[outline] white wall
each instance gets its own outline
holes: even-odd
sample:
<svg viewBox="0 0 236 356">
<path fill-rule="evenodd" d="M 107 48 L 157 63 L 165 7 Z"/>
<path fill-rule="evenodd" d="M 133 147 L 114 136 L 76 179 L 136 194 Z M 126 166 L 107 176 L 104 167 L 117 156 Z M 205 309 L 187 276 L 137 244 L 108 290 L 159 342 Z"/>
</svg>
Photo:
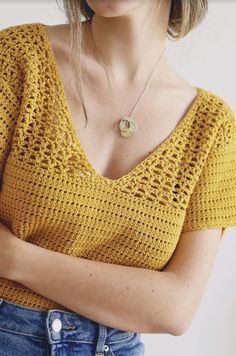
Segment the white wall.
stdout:
<svg viewBox="0 0 236 356">
<path fill-rule="evenodd" d="M 145 356 L 236 356 L 236 280 L 235 276 L 236 266 L 235 252 L 236 248 L 236 228 L 229 228 L 225 233 L 213 270 L 199 307 L 191 326 L 184 335 L 176 337 L 165 334 L 142 334 L 142 339 L 146 346 Z M 236 70 L 235 66 L 236 60 L 236 1 L 210 0 L 209 12 L 203 24 L 185 38 L 175 43 L 168 42 L 167 48 L 171 62 L 181 76 L 193 84 L 213 91 L 224 98 L 236 112 Z M 0 1 L 0 29 L 11 25 L 32 22 L 42 22 L 50 25 L 65 22 L 63 11 L 59 9 L 55 0 L 28 1 L 16 0 Z"/>
</svg>

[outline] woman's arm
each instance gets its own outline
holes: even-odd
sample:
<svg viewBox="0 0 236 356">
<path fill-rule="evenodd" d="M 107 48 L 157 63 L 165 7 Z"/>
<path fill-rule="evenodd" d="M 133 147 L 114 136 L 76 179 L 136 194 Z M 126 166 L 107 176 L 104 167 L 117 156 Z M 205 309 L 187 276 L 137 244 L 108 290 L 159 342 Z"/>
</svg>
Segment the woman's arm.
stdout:
<svg viewBox="0 0 236 356">
<path fill-rule="evenodd" d="M 176 277 L 171 273 L 166 273 L 140 268 L 104 263 L 71 256 L 48 250 L 15 237 L 2 223 L 0 229 L 0 277 L 14 280 L 26 286 L 36 292 L 88 318 L 105 325 L 127 331 L 132 331 L 146 333 L 176 333 L 172 329 L 174 324 L 176 307 L 182 291 L 181 286 Z"/>
<path fill-rule="evenodd" d="M 5 252 L 4 256 L 11 256 L 10 269 L 8 264 L 9 273 L 4 277 L 21 283 L 36 292 L 88 318 L 105 325 L 127 331 L 132 331 L 144 333 L 166 333 L 177 335 L 182 333 L 195 311 L 212 266 L 218 243 L 217 233 L 216 229 L 210 229 L 188 233 L 184 233 L 175 252 L 175 256 L 166 267 L 165 271 L 156 271 L 140 268 L 104 263 L 66 255 L 37 246 L 14 237 L 14 243 L 9 244 L 11 251 Z M 0 277 L 5 266 L 0 264 Z M 5 240 L 0 237 L 0 250 L 1 248 L 1 240 Z"/>
<path fill-rule="evenodd" d="M 105 325 L 127 331 L 146 333 L 172 333 L 172 323 L 175 318 L 175 309 L 180 295 L 181 287 L 174 275 L 170 273 L 158 272 L 152 270 L 105 263 L 66 255 L 40 247 L 24 241 L 20 240 L 16 245 L 14 261 L 14 269 L 11 274 L 11 278 L 36 292 L 88 318 Z"/>
</svg>

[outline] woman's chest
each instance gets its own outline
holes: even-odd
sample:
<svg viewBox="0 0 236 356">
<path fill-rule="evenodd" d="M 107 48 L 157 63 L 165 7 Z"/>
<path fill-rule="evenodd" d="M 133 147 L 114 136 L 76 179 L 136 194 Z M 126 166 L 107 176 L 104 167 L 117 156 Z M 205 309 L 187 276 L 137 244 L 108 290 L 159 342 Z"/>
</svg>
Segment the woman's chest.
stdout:
<svg viewBox="0 0 236 356">
<path fill-rule="evenodd" d="M 145 84 L 145 80 L 135 83 L 122 83 L 108 82 L 103 70 L 100 65 L 86 57 L 82 57 L 82 74 L 81 81 L 83 96 L 83 102 L 75 95 L 76 91 L 73 78 L 74 74 L 69 61 L 68 51 L 54 39 L 58 36 L 54 29 L 50 28 L 49 35 L 55 62 L 61 81 L 64 99 L 64 104 L 70 117 L 71 125 L 76 132 L 77 139 L 86 159 L 99 175 L 110 179 L 116 180 L 130 172 L 164 142 L 173 132 L 194 100 L 196 95 L 195 89 L 183 82 L 179 84 L 177 90 L 170 85 L 153 80 L 144 95 L 142 95 Z M 137 130 L 129 138 L 125 138 L 120 134 L 119 123 L 123 116 L 131 116 L 137 124 Z M 83 109 L 84 104 L 87 118 Z"/>
<path fill-rule="evenodd" d="M 72 179 L 67 175 L 44 171 L 38 167 L 34 171 L 26 164 L 19 163 L 9 156 L 4 173 L 2 189 L 0 196 L 0 218 L 11 226 L 13 233 L 20 238 L 48 249 L 74 256 L 106 262 L 153 269 L 161 269 L 171 257 L 179 238 L 184 217 L 184 210 L 174 205 L 174 189 L 168 198 L 162 187 L 159 195 L 153 196 L 150 190 L 145 192 L 145 185 L 136 185 L 132 182 L 116 189 L 107 186 L 105 182 L 86 181 L 86 178 Z M 161 183 L 156 180 L 156 187 Z"/>
<path fill-rule="evenodd" d="M 155 105 L 150 109 L 151 103 L 149 103 L 150 99 L 143 103 L 142 107 L 138 111 L 131 115 L 137 126 L 137 130 L 128 138 L 122 136 L 119 129 L 119 123 L 122 117 L 129 116 L 135 98 L 124 105 L 122 100 L 120 100 L 120 109 L 116 110 L 110 101 L 105 105 L 95 93 L 93 97 L 85 97 L 87 116 L 87 122 L 85 116 L 81 109 L 81 105 L 72 100 L 72 94 L 65 88 L 65 92 L 69 109 L 71 122 L 76 132 L 76 137 L 84 156 L 96 173 L 102 177 L 106 177 L 112 180 L 117 180 L 133 171 L 134 169 L 164 143 L 174 131 L 182 118 L 179 110 L 172 111 L 167 109 L 168 105 L 159 99 L 159 110 Z"/>
<path fill-rule="evenodd" d="M 41 105 L 36 105 L 33 97 L 27 97 L 18 117 L 11 148 L 6 160 L 2 180 L 0 199 L 0 218 L 11 226 L 13 233 L 20 238 L 52 250 L 79 257 L 112 263 L 160 270 L 171 258 L 179 238 L 184 220 L 185 212 L 191 192 L 195 173 L 191 167 L 191 153 L 189 139 L 192 128 L 187 125 L 184 133 L 180 127 L 152 153 L 145 158 L 126 174 L 113 180 L 98 173 L 89 161 L 78 139 L 75 128 L 64 104 L 64 98 L 52 89 L 50 96 L 43 95 Z M 95 144 L 96 148 L 99 153 L 99 145 Z M 180 146 L 177 151 L 175 143 Z M 90 148 L 94 143 L 90 142 Z M 192 177 L 189 182 L 190 173 Z"/>
<path fill-rule="evenodd" d="M 78 140 L 75 130 L 60 101 L 53 97 L 44 108 L 40 105 L 40 112 L 35 116 L 34 111 L 28 112 L 22 108 L 14 134 L 12 146 L 6 161 L 2 179 L 0 199 L 0 218 L 11 226 L 14 234 L 20 238 L 55 251 L 80 257 L 112 263 L 155 269 L 161 269 L 170 259 L 179 238 L 189 195 L 185 195 L 189 167 L 188 147 L 185 143 L 180 152 L 173 152 L 174 146 L 171 146 L 174 136 L 157 150 L 140 162 L 127 174 L 113 180 L 99 174 L 90 163 Z"/>
</svg>

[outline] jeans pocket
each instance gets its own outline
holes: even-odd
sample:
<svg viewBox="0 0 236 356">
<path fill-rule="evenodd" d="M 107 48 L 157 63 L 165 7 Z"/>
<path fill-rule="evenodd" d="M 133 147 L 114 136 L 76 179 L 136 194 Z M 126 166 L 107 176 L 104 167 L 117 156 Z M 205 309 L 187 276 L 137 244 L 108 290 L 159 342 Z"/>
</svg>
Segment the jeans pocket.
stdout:
<svg viewBox="0 0 236 356">
<path fill-rule="evenodd" d="M 13 331 L 0 329 L 0 356 L 10 356 L 29 355 L 45 356 L 49 355 L 49 351 L 48 346 L 46 340 L 40 339 L 36 337 L 24 335 Z"/>
</svg>

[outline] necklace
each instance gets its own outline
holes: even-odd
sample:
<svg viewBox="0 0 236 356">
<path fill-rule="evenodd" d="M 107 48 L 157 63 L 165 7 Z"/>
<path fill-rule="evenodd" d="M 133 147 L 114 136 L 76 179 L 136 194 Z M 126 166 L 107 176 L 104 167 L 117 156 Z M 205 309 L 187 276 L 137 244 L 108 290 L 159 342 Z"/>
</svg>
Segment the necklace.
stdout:
<svg viewBox="0 0 236 356">
<path fill-rule="evenodd" d="M 164 47 L 153 68 L 149 76 L 145 86 L 143 90 L 134 107 L 129 116 L 125 116 L 120 119 L 118 124 L 118 128 L 122 137 L 128 138 L 132 136 L 133 133 L 137 131 L 138 126 L 136 121 L 135 120 L 132 116 L 143 96 L 146 91 L 147 90 L 154 75 L 154 72 L 166 48 L 167 47 Z M 98 55 L 101 60 L 100 64 L 101 63 L 105 71 L 108 78 L 109 78 L 107 70 L 101 55 L 95 43 L 95 42 L 92 30 L 92 26 L 90 26 L 93 43 L 93 44 Z"/>
</svg>

